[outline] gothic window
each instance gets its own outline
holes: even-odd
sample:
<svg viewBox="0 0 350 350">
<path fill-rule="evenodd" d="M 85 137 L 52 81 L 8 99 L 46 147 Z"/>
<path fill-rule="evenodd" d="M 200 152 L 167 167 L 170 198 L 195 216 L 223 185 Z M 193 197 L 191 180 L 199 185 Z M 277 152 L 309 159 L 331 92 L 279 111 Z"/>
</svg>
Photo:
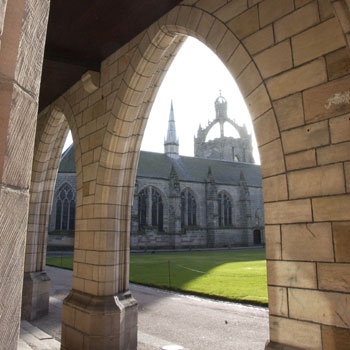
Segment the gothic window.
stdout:
<svg viewBox="0 0 350 350">
<path fill-rule="evenodd" d="M 60 230 L 64 231 L 69 230 L 74 230 L 75 226 L 75 194 L 71 186 L 67 182 L 61 186 L 58 192 L 57 196 L 56 205 L 56 224 L 55 226 L 56 230 Z"/>
<path fill-rule="evenodd" d="M 232 224 L 232 203 L 230 198 L 228 194 L 224 192 L 220 192 L 218 196 L 218 219 L 219 225 L 220 227 L 227 226 L 231 226 Z"/>
<path fill-rule="evenodd" d="M 141 229 L 146 226 L 151 225 L 157 227 L 159 231 L 163 231 L 163 211 L 164 213 L 163 205 L 163 201 L 160 192 L 154 188 L 148 187 L 150 188 L 145 188 L 139 192 L 138 199 L 138 218 L 139 228 Z"/>
<path fill-rule="evenodd" d="M 140 192 L 138 196 L 138 218 L 139 228 L 141 228 L 147 225 L 147 202 L 148 192 L 147 188 L 140 191 Z"/>
<path fill-rule="evenodd" d="M 191 191 L 189 189 L 185 189 L 181 194 L 181 225 L 182 227 L 187 226 L 192 226 L 197 224 L 196 215 L 197 207 L 195 198 Z"/>
<path fill-rule="evenodd" d="M 162 198 L 160 194 L 156 189 L 152 188 L 152 226 L 157 226 L 159 231 L 163 231 L 163 203 Z"/>
</svg>

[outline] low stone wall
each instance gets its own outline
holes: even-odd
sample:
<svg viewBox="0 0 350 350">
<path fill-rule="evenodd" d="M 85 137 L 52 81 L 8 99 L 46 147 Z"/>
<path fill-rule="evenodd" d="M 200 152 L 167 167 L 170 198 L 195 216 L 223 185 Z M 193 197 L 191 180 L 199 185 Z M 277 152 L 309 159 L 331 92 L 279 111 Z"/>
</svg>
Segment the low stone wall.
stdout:
<svg viewBox="0 0 350 350">
<path fill-rule="evenodd" d="M 210 237 L 210 247 L 226 247 L 231 248 L 229 247 L 246 246 L 253 245 L 252 230 L 244 229 L 235 229 L 229 228 L 231 229 L 215 229 L 215 231 L 209 233 Z"/>
<path fill-rule="evenodd" d="M 213 230 L 197 229 L 190 229 L 181 234 L 177 234 L 159 233 L 155 230 L 145 230 L 147 231 L 131 235 L 131 249 L 135 250 L 162 249 L 199 248 L 226 248 L 241 246 L 250 246 L 254 245 L 253 234 L 253 229 L 236 229 L 228 228 L 226 229 L 217 229 Z"/>
<path fill-rule="evenodd" d="M 48 235 L 48 241 L 47 243 L 48 247 L 60 247 L 64 248 L 69 247 L 74 247 L 74 236 L 60 235 Z"/>
<path fill-rule="evenodd" d="M 145 249 L 161 249 L 190 248 L 203 248 L 207 247 L 207 234 L 206 230 L 189 230 L 182 234 L 177 234 L 159 233 L 155 231 L 151 230 L 147 230 L 144 232 L 131 235 L 131 249 L 137 250 L 138 249 L 142 250 Z"/>
<path fill-rule="evenodd" d="M 228 228 L 226 229 L 217 229 L 213 230 L 197 229 L 188 229 L 183 233 L 179 234 L 159 233 L 155 230 L 149 229 L 139 233 L 131 235 L 131 249 L 134 250 L 170 249 L 205 248 L 227 248 L 241 246 L 250 246 L 254 245 L 253 234 L 253 229 L 236 229 Z M 48 237 L 48 247 L 63 248 L 74 247 L 74 236 L 69 235 L 52 235 L 51 233 Z M 265 241 L 262 238 L 262 243 Z"/>
</svg>

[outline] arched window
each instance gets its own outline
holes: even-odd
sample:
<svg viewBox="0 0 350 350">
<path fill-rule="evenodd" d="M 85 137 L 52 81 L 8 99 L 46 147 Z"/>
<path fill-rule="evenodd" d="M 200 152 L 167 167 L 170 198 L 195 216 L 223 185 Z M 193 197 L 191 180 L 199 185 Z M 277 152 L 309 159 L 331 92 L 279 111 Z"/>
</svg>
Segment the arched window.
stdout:
<svg viewBox="0 0 350 350">
<path fill-rule="evenodd" d="M 192 226 L 197 224 L 196 215 L 197 207 L 195 198 L 191 191 L 189 189 L 185 189 L 181 194 L 181 225 L 182 227 L 187 226 Z"/>
<path fill-rule="evenodd" d="M 231 226 L 232 224 L 232 203 L 230 198 L 229 195 L 224 192 L 222 192 L 218 194 L 218 222 L 220 227 L 227 226 Z"/>
<path fill-rule="evenodd" d="M 73 189 L 68 183 L 64 183 L 61 187 L 58 192 L 57 196 L 56 205 L 56 224 L 55 226 L 56 230 L 65 231 L 70 230 L 74 230 L 75 226 L 75 194 Z"/>
<path fill-rule="evenodd" d="M 162 198 L 160 194 L 156 189 L 152 188 L 152 226 L 157 226 L 159 231 L 163 231 L 163 203 Z"/>
<path fill-rule="evenodd" d="M 145 226 L 147 225 L 147 209 L 148 205 L 147 204 L 148 192 L 147 187 L 139 192 L 138 199 L 138 219 L 139 227 L 140 229 Z"/>
<path fill-rule="evenodd" d="M 139 192 L 138 197 L 138 216 L 139 230 L 147 226 L 154 226 L 158 228 L 158 231 L 163 231 L 163 202 L 162 197 L 160 193 L 157 189 L 149 187 L 150 188 L 145 188 Z"/>
</svg>

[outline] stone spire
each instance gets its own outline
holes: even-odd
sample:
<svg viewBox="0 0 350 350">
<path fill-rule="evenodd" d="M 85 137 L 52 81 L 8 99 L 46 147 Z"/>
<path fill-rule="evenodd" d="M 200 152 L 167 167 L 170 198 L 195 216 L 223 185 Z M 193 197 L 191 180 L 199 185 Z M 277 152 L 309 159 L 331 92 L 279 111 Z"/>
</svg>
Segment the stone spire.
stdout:
<svg viewBox="0 0 350 350">
<path fill-rule="evenodd" d="M 175 121 L 174 114 L 173 103 L 171 100 L 171 106 L 170 110 L 168 126 L 167 137 L 164 142 L 164 151 L 166 155 L 172 158 L 177 158 L 179 157 L 179 153 L 178 151 L 179 147 L 179 143 L 178 139 L 176 135 Z"/>
</svg>

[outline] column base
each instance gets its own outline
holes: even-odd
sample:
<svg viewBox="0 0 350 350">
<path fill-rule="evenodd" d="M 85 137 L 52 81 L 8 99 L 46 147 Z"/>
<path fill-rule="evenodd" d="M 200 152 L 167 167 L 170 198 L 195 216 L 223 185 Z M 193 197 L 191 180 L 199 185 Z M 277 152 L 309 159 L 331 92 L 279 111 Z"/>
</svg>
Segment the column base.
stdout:
<svg viewBox="0 0 350 350">
<path fill-rule="evenodd" d="M 85 349 L 94 350 L 137 350 L 137 301 L 132 297 L 130 292 L 115 296 L 95 296 L 74 290 L 73 289 L 63 302 L 62 319 L 62 327 L 61 350 L 81 350 Z"/>
<path fill-rule="evenodd" d="M 39 272 L 28 272 L 24 273 L 24 278 L 22 296 L 22 319 L 29 321 L 33 320 L 48 314 L 49 310 L 49 301 L 51 280 L 48 276 L 44 270 Z"/>
<path fill-rule="evenodd" d="M 283 344 L 272 342 L 270 341 L 269 343 L 268 341 L 265 347 L 265 350 L 304 350 L 303 348 L 295 347 Z"/>
</svg>

